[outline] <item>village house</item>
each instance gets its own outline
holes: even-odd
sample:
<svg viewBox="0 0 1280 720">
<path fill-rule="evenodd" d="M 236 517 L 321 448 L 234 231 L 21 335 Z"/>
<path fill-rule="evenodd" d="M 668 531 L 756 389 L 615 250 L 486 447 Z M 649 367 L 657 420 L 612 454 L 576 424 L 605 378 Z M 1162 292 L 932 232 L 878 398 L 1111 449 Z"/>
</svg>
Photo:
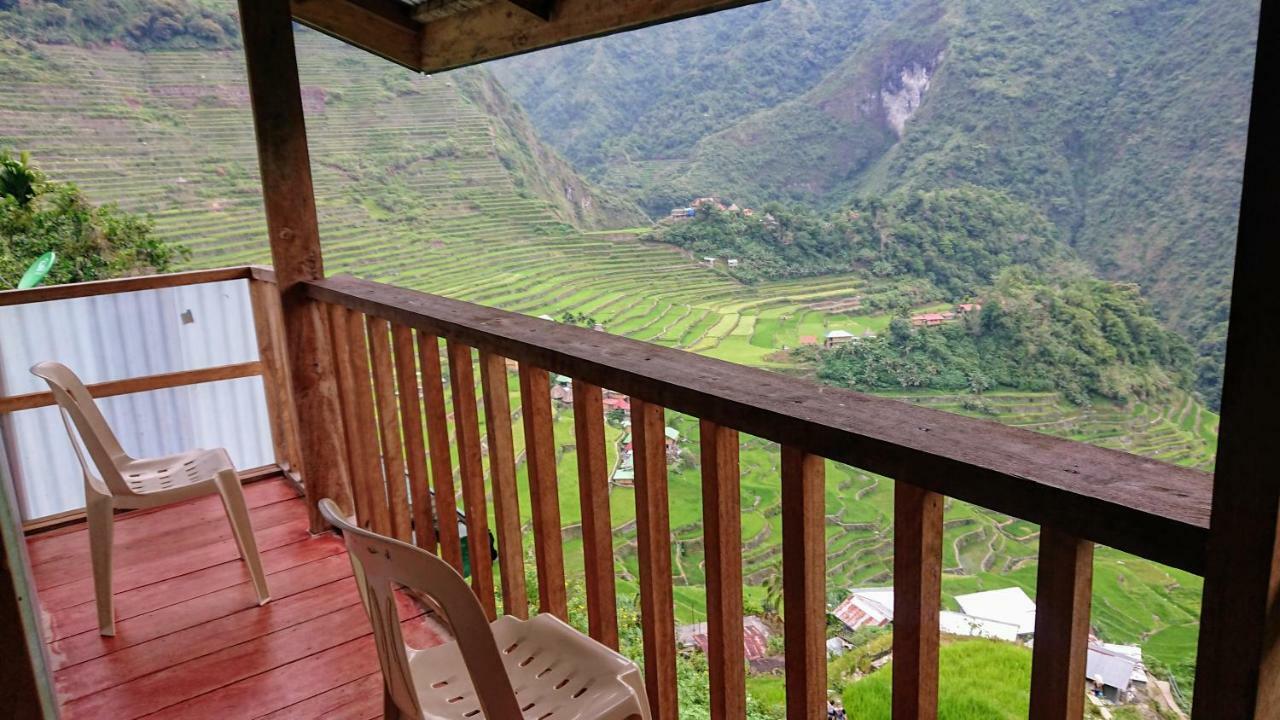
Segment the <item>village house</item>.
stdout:
<svg viewBox="0 0 1280 720">
<path fill-rule="evenodd" d="M 740 261 L 736 258 L 731 258 L 727 260 L 727 266 L 731 268 L 738 267 Z"/>
<path fill-rule="evenodd" d="M 914 315 L 910 319 L 912 325 L 918 327 L 928 327 L 941 325 L 956 318 L 956 313 L 949 311 L 938 313 L 926 313 Z"/>
<path fill-rule="evenodd" d="M 810 335 L 799 336 L 799 344 L 802 346 L 816 346 L 818 343 L 816 336 Z"/>
<path fill-rule="evenodd" d="M 1145 688 L 1147 681 L 1146 670 L 1142 660 L 1142 652 L 1140 647 L 1097 642 L 1095 638 L 1090 640 L 1088 647 L 1086 665 L 1086 677 L 1095 695 L 1114 703 L 1123 703 L 1132 702 L 1140 689 Z"/>
<path fill-rule="evenodd" d="M 893 588 L 863 588 L 851 590 L 851 594 L 832 612 L 849 630 L 854 631 L 864 627 L 884 627 L 893 621 L 894 593 Z"/>
<path fill-rule="evenodd" d="M 965 614 L 975 617 L 1007 624 L 1017 628 L 1017 638 L 1028 638 L 1034 634 L 1036 608 L 1035 604 L 1019 586 L 956 596 L 955 600 Z"/>
<path fill-rule="evenodd" d="M 760 617 L 753 615 L 743 616 L 743 633 L 744 657 L 749 662 L 764 659 L 768 653 L 768 642 L 772 634 L 770 628 Z M 704 622 L 678 626 L 675 631 L 677 644 L 684 647 L 696 648 L 705 654 L 709 645 L 708 624 Z"/>
<path fill-rule="evenodd" d="M 966 314 L 972 312 L 976 312 L 982 310 L 982 305 L 978 303 L 961 303 L 956 306 L 956 312 L 959 314 Z"/>
<path fill-rule="evenodd" d="M 848 343 L 856 339 L 854 335 L 847 331 L 838 329 L 829 331 L 826 335 L 824 345 L 829 348 Z"/>
<path fill-rule="evenodd" d="M 669 218 L 675 220 L 687 220 L 696 216 L 696 209 L 692 207 L 683 207 L 681 208 L 674 208 L 670 211 Z"/>
</svg>

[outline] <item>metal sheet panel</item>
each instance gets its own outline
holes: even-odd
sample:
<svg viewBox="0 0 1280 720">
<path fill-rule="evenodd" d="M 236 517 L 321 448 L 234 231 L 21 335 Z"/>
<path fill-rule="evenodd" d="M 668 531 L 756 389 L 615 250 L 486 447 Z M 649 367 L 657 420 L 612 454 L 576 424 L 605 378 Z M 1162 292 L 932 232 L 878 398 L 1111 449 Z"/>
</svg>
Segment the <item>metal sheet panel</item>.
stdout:
<svg viewBox="0 0 1280 720">
<path fill-rule="evenodd" d="M 42 391 L 48 388 L 28 371 L 34 363 L 52 358 L 70 366 L 88 383 L 250 361 L 258 358 L 247 280 L 224 282 L 55 301 L 0 308 L 0 393 L 8 395 Z M 177 452 L 195 447 L 226 447 L 239 467 L 253 467 L 274 461 L 262 379 L 254 377 L 101 399 L 102 411 L 128 453 L 142 457 Z M 81 473 L 57 409 L 43 408 L 12 413 L 0 421 L 24 520 L 84 507 Z"/>
</svg>

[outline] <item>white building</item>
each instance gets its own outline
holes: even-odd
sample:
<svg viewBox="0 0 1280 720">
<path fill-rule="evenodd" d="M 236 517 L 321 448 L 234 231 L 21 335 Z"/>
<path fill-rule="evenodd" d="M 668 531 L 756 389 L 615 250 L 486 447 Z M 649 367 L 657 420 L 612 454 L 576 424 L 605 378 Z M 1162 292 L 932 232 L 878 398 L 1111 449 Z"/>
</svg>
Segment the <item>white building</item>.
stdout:
<svg viewBox="0 0 1280 720">
<path fill-rule="evenodd" d="M 977 617 L 962 613 L 950 611 L 941 611 L 939 620 L 941 633 L 966 637 L 980 637 L 1015 642 L 1018 637 L 1018 626 L 1009 623 Z"/>
<path fill-rule="evenodd" d="M 956 601 L 966 615 L 1013 625 L 1018 628 L 1017 635 L 1022 636 L 1035 634 L 1035 604 L 1020 587 L 1011 587 L 1002 589 L 957 596 Z"/>
</svg>

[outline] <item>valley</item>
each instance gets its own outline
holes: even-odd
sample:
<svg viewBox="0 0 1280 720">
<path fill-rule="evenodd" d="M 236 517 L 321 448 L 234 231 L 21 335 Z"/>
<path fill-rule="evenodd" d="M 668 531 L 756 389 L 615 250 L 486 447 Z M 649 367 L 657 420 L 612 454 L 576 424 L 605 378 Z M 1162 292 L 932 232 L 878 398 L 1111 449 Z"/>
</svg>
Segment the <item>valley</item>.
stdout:
<svg viewBox="0 0 1280 720">
<path fill-rule="evenodd" d="M 306 30 L 298 36 L 326 268 L 531 315 L 581 314 L 616 334 L 784 372 L 811 374 L 790 352 L 832 330 L 885 333 L 895 315 L 875 300 L 891 295 L 912 312 L 935 312 L 952 307 L 917 277 L 854 271 L 743 284 L 721 264 L 708 264 L 691 251 L 646 239 L 652 224 L 636 204 L 584 177 L 540 141 L 528 117 L 485 69 L 419 78 Z M 0 68 L 22 66 L 31 72 L 0 84 L 0 146 L 27 150 L 49 175 L 79 183 L 92 199 L 154 216 L 156 237 L 191 248 L 191 268 L 269 262 L 242 60 L 236 51 L 176 50 L 142 53 L 120 49 L 24 44 L 0 38 Z M 974 406 L 972 395 L 947 392 L 895 392 L 903 400 L 1209 470 L 1216 450 L 1217 416 L 1186 389 L 1120 404 L 1098 397 L 1077 405 L 1056 392 L 993 388 Z M 1107 641 L 1143 644 L 1151 667 L 1174 676 L 1190 694 L 1200 591 L 1200 578 L 1102 548 L 1096 560 L 1093 625 Z M 891 583 L 892 481 L 829 462 L 827 488 L 828 598 L 834 605 L 850 587 Z M 1015 585 L 1034 591 L 1037 527 L 954 501 L 947 507 L 944 590 L 948 604 L 956 594 Z M 742 517 L 748 610 L 765 611 L 767 582 L 779 571 L 781 539 L 777 447 L 755 438 L 742 439 Z M 677 620 L 695 623 L 704 613 L 697 422 L 674 414 L 667 421 L 682 437 L 671 475 L 671 524 L 675 537 Z M 581 576 L 581 544 L 572 537 L 578 509 L 571 409 L 557 403 L 558 468 L 568 570 Z M 631 488 L 615 484 L 610 499 L 622 596 L 635 592 L 634 499 Z M 617 464 L 625 429 L 612 423 L 607 430 L 611 465 Z M 517 422 L 516 455 L 524 449 Z"/>
</svg>

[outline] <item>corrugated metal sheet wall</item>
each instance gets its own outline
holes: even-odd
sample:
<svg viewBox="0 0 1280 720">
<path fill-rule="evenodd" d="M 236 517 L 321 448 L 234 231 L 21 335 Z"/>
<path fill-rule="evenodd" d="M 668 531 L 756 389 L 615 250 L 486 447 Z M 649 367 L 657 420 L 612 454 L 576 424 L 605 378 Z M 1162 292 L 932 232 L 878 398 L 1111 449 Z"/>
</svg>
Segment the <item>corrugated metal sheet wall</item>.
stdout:
<svg viewBox="0 0 1280 720">
<path fill-rule="evenodd" d="M 0 307 L 0 394 L 9 395 L 46 390 L 44 382 L 28 373 L 33 363 L 51 359 L 65 363 L 89 383 L 257 360 L 258 356 L 247 280 L 231 281 L 5 307 Z M 101 409 L 128 453 L 144 458 L 199 447 L 226 447 L 239 468 L 250 468 L 275 461 L 261 378 L 253 377 L 100 399 Z M 84 507 L 81 472 L 56 407 L 15 412 L 0 420 L 24 521 Z"/>
</svg>

